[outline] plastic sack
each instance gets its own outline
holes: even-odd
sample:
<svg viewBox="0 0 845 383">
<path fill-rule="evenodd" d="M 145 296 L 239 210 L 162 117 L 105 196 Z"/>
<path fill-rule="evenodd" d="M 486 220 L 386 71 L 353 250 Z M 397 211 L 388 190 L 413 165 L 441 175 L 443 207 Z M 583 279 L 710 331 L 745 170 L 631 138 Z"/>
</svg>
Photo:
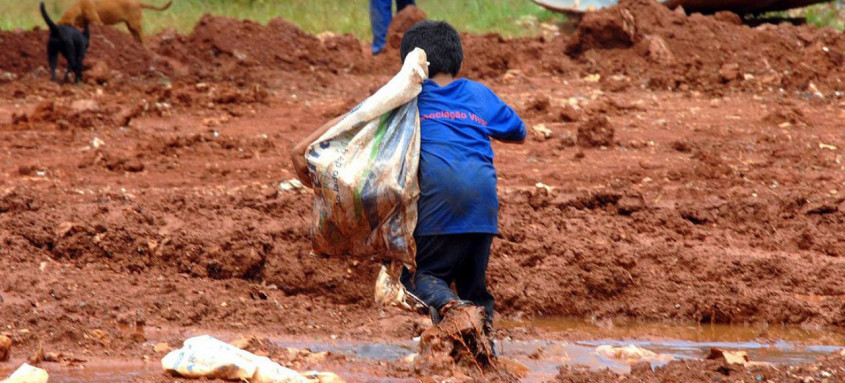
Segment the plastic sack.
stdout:
<svg viewBox="0 0 845 383">
<path fill-rule="evenodd" d="M 268 358 L 258 356 L 212 337 L 205 335 L 184 340 L 183 348 L 169 352 L 162 360 L 162 368 L 167 372 L 190 378 L 197 378 L 206 377 L 237 381 L 247 381 L 251 383 L 312 383 L 317 381 L 306 377 L 294 370 L 286 368 Z"/>
<path fill-rule="evenodd" d="M 419 149 L 420 145 L 419 118 L 416 99 L 427 76 L 426 52 L 418 48 L 408 54 L 400 72 L 374 94 L 349 112 L 306 150 L 306 159 L 313 182 L 315 195 L 312 229 L 313 249 L 320 254 L 366 257 L 375 256 L 385 260 L 397 260 L 413 269 L 416 250 L 413 235 L 417 219 Z"/>
<path fill-rule="evenodd" d="M 24 363 L 6 379 L 0 381 L 0 383 L 47 383 L 49 376 L 46 370 Z"/>
</svg>

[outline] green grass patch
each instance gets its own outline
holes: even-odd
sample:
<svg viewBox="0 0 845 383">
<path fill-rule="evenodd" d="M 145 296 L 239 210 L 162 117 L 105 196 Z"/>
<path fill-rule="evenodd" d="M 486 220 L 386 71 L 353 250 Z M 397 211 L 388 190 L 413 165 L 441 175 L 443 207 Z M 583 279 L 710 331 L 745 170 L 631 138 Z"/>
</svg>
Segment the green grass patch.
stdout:
<svg viewBox="0 0 845 383">
<path fill-rule="evenodd" d="M 333 0 L 174 0 L 172 7 L 164 12 L 144 10 L 144 26 L 146 33 L 153 34 L 168 29 L 175 29 L 183 33 L 189 33 L 202 15 L 207 13 L 241 19 L 248 19 L 265 24 L 271 19 L 281 16 L 313 34 L 328 31 L 339 33 L 351 33 L 364 40 L 371 39 L 367 1 Z M 417 5 L 426 11 L 431 19 L 448 21 L 461 31 L 476 33 L 497 32 L 509 37 L 533 35 L 538 32 L 537 21 L 553 23 L 565 19 L 562 15 L 547 11 L 528 0 L 418 0 Z M 32 1 L 0 0 L 0 14 L 5 15 L 0 21 L 0 29 L 11 30 L 18 28 L 29 29 L 37 25 L 45 26 L 38 9 L 38 3 Z M 46 0 L 45 4 L 51 17 L 56 21 L 73 0 Z M 143 0 L 156 5 L 164 4 L 166 0 Z"/>
<path fill-rule="evenodd" d="M 808 23 L 811 24 L 823 27 L 831 27 L 841 31 L 841 30 L 845 29 L 845 7 L 841 1 L 827 4 L 821 4 L 808 7 L 805 10 L 805 16 Z"/>
<path fill-rule="evenodd" d="M 833 1 L 833 2 L 817 4 L 801 8 L 786 11 L 770 12 L 761 15 L 760 17 L 773 19 L 784 18 L 791 18 L 804 19 L 806 23 L 820 27 L 829 27 L 842 31 L 845 27 L 845 4 L 841 1 Z"/>
</svg>

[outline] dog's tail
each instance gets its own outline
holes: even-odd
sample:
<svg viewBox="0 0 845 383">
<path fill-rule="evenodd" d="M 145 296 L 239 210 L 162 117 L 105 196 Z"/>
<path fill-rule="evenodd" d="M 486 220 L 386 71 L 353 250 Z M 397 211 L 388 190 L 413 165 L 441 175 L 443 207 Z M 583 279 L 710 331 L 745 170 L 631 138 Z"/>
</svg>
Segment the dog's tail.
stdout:
<svg viewBox="0 0 845 383">
<path fill-rule="evenodd" d="M 144 2 L 139 2 L 139 4 L 142 8 L 154 10 L 159 11 L 163 11 L 169 8 L 172 4 L 172 0 L 169 0 L 165 5 L 158 7 L 148 4 L 142 3 Z"/>
<path fill-rule="evenodd" d="M 46 11 L 45 6 L 43 0 L 40 4 L 40 9 L 42 16 L 46 22 L 50 30 L 53 31 L 57 30 L 58 27 L 56 25 L 50 18 Z"/>
</svg>

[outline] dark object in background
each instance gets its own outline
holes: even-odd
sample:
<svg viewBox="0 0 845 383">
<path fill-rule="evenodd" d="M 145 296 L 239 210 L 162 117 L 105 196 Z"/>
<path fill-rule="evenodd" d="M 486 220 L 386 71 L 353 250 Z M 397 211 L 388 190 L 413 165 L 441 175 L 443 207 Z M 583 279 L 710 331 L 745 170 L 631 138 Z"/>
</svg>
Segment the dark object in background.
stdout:
<svg viewBox="0 0 845 383">
<path fill-rule="evenodd" d="M 711 14 L 721 11 L 729 11 L 740 15 L 755 14 L 792 9 L 829 1 L 830 0 L 665 0 L 660 2 L 672 10 L 680 6 L 688 13 L 697 13 Z M 612 6 L 620 2 L 616 0 L 531 0 L 539 5 L 554 11 L 566 14 L 570 17 L 580 18 L 584 13 Z"/>
<path fill-rule="evenodd" d="M 87 24 L 83 32 L 71 26 L 64 25 L 60 26 L 56 25 L 47 14 L 43 1 L 40 6 L 41 13 L 49 28 L 50 32 L 47 46 L 48 58 L 51 74 L 51 80 L 56 81 L 55 74 L 59 52 L 67 59 L 67 68 L 64 78 L 64 82 L 68 82 L 70 70 L 74 72 L 76 83 L 80 82 L 82 78 L 84 56 L 89 45 L 90 33 Z"/>
<path fill-rule="evenodd" d="M 758 14 L 785 10 L 807 6 L 818 3 L 827 2 L 827 0 L 667 0 L 662 3 L 671 9 L 681 6 L 688 13 L 700 12 L 706 14 L 711 14 L 721 11 L 729 11 L 740 15 L 751 14 Z"/>
</svg>

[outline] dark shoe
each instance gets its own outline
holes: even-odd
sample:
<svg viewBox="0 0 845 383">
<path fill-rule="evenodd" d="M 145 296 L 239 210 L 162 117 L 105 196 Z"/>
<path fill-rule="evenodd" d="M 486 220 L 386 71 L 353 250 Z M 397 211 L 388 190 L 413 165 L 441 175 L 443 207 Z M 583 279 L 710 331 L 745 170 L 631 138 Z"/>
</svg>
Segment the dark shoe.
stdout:
<svg viewBox="0 0 845 383">
<path fill-rule="evenodd" d="M 443 319 L 443 318 L 440 314 L 439 310 L 432 306 L 428 307 L 430 317 L 431 317 L 432 322 L 435 326 L 439 324 Z"/>
</svg>

